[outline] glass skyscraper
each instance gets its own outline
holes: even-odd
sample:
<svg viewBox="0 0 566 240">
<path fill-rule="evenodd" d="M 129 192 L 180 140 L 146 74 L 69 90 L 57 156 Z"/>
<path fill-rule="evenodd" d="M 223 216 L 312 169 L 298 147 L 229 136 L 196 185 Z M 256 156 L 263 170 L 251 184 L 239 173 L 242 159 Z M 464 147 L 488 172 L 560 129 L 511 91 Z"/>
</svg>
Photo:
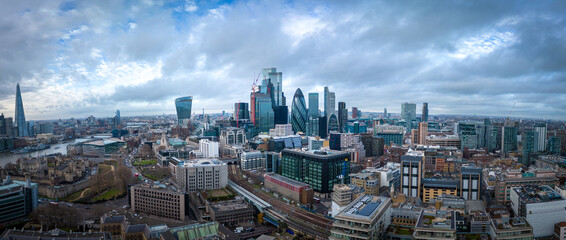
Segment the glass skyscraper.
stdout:
<svg viewBox="0 0 566 240">
<path fill-rule="evenodd" d="M 346 109 L 346 105 L 345 102 L 339 102 L 338 104 L 338 108 L 339 126 L 340 132 L 346 132 L 346 128 L 348 120 L 348 109 Z"/>
<path fill-rule="evenodd" d="M 328 118 L 327 129 L 328 129 L 328 133 L 333 132 L 339 132 L 339 121 L 336 115 L 335 114 L 331 114 Z"/>
<path fill-rule="evenodd" d="M 326 86 L 324 89 L 324 117 L 325 115 L 328 119 L 330 115 L 335 113 L 335 94 L 334 92 L 330 92 L 328 87 Z"/>
<path fill-rule="evenodd" d="M 426 102 L 423 103 L 422 112 L 422 117 L 421 117 L 423 122 L 427 122 L 428 120 L 428 103 Z"/>
<path fill-rule="evenodd" d="M 309 93 L 308 96 L 308 104 L 309 108 L 308 109 L 308 116 L 311 117 L 315 118 L 319 116 L 319 94 L 317 93 Z"/>
<path fill-rule="evenodd" d="M 293 98 L 291 114 L 291 122 L 293 130 L 295 133 L 302 132 L 306 132 L 306 125 L 308 118 L 308 113 L 306 107 L 304 96 L 300 88 L 298 88 L 295 93 Z"/>
<path fill-rule="evenodd" d="M 253 104 L 255 107 L 254 115 L 255 121 L 254 119 L 254 124 L 259 132 L 269 132 L 270 129 L 274 128 L 274 114 L 271 97 L 267 94 L 261 93 L 255 93 L 255 100 L 253 100 Z M 252 95 L 253 97 L 253 92 Z"/>
<path fill-rule="evenodd" d="M 23 106 L 23 102 L 21 94 L 19 82 L 17 85 L 16 99 L 15 106 L 15 126 L 13 126 L 17 128 L 17 133 L 18 137 L 25 137 L 30 136 L 28 131 L 28 127 L 25 118 L 24 110 Z"/>
<path fill-rule="evenodd" d="M 178 124 L 184 126 L 190 121 L 191 116 L 192 100 L 192 96 L 188 96 L 186 97 L 182 97 L 175 99 L 175 102 L 178 120 Z"/>
<path fill-rule="evenodd" d="M 237 102 L 239 103 L 235 103 L 234 114 L 234 118 L 238 120 L 246 119 L 250 120 L 248 108 L 248 103 Z"/>
</svg>

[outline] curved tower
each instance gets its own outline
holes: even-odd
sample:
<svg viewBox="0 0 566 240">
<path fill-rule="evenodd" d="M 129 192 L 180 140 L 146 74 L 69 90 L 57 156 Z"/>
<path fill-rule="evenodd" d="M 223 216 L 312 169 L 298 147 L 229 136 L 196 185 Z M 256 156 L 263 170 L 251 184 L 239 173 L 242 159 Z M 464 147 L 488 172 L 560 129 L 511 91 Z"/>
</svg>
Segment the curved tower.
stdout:
<svg viewBox="0 0 566 240">
<path fill-rule="evenodd" d="M 328 120 L 327 128 L 329 133 L 332 132 L 339 132 L 339 121 L 337 116 L 335 115 L 337 114 L 330 114 Z"/>
<path fill-rule="evenodd" d="M 300 88 L 298 88 L 295 93 L 294 98 L 293 96 L 291 115 L 291 120 L 292 128 L 295 133 L 300 132 L 306 132 L 306 125 L 308 117 L 308 113 L 305 102 L 304 96 Z"/>
<path fill-rule="evenodd" d="M 17 85 L 16 99 L 15 106 L 15 126 L 13 126 L 17 128 L 17 133 L 18 137 L 25 137 L 29 136 L 27 123 L 26 123 L 23 105 L 23 102 L 21 94 L 19 82 Z"/>
<path fill-rule="evenodd" d="M 188 96 L 186 97 L 182 97 L 175 99 L 175 103 L 178 120 L 178 124 L 184 126 L 186 126 L 189 121 L 191 116 L 192 100 L 192 96 Z"/>
</svg>

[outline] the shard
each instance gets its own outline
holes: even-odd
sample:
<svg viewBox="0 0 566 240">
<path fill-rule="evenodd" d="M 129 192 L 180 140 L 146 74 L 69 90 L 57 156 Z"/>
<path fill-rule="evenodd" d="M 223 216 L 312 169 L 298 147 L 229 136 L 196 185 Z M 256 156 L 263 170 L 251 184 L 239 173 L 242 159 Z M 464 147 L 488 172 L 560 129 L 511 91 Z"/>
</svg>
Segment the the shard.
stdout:
<svg viewBox="0 0 566 240">
<path fill-rule="evenodd" d="M 15 125 L 19 137 L 24 137 L 29 136 L 27 124 L 25 118 L 25 117 L 22 98 L 19 83 L 17 85 L 16 101 L 15 106 Z"/>
</svg>

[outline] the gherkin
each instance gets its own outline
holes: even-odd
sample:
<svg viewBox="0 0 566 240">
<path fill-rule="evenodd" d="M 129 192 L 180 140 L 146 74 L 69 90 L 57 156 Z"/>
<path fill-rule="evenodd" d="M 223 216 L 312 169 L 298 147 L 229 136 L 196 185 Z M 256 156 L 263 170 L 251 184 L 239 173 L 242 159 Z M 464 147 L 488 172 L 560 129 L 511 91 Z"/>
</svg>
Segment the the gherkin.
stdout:
<svg viewBox="0 0 566 240">
<path fill-rule="evenodd" d="M 302 132 L 306 132 L 306 125 L 308 117 L 308 113 L 305 102 L 304 96 L 300 88 L 298 88 L 295 93 L 294 97 L 293 98 L 291 114 L 291 120 L 292 128 L 295 133 Z"/>
</svg>

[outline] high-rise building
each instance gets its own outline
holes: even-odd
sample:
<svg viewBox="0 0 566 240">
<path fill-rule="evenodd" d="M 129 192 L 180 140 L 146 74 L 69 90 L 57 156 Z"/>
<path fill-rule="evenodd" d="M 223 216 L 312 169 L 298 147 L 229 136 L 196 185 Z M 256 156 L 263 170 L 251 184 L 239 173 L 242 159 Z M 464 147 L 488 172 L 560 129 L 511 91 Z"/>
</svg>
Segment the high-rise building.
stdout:
<svg viewBox="0 0 566 240">
<path fill-rule="evenodd" d="M 535 150 L 537 138 L 537 133 L 534 131 L 524 131 L 522 135 L 523 146 L 522 153 L 522 159 L 521 163 L 526 166 L 529 166 L 531 163 L 531 154 L 537 151 Z"/>
<path fill-rule="evenodd" d="M 293 98 L 291 114 L 291 122 L 293 130 L 296 133 L 301 132 L 305 133 L 306 131 L 306 125 L 308 118 L 308 114 L 304 98 L 302 91 L 298 88 L 295 93 L 294 97 Z"/>
<path fill-rule="evenodd" d="M 6 120 L 3 114 L 3 112 L 0 116 L 0 136 L 5 136 L 7 135 L 6 128 L 6 124 L 5 122 Z"/>
<path fill-rule="evenodd" d="M 428 103 L 426 102 L 423 103 L 422 112 L 422 117 L 421 117 L 423 122 L 427 122 L 428 120 Z"/>
<path fill-rule="evenodd" d="M 385 107 L 384 110 L 383 118 L 386 118 L 387 120 L 388 116 L 387 110 Z"/>
<path fill-rule="evenodd" d="M 352 119 L 358 119 L 359 117 L 358 112 L 358 108 L 356 107 L 352 107 Z"/>
<path fill-rule="evenodd" d="M 192 96 L 188 96 L 186 97 L 182 97 L 175 99 L 175 103 L 176 107 L 178 122 L 179 125 L 186 126 L 189 122 L 191 117 L 192 101 L 193 100 Z"/>
<path fill-rule="evenodd" d="M 222 188 L 226 187 L 228 179 L 228 169 L 227 164 L 215 159 L 198 159 L 179 163 L 175 168 L 175 178 L 179 186 L 181 191 L 190 192 L 194 192 L 198 190 L 209 190 Z"/>
<path fill-rule="evenodd" d="M 428 123 L 426 122 L 421 122 L 419 123 L 418 132 L 418 144 L 424 145 L 428 144 L 426 142 L 426 138 L 428 135 Z"/>
<path fill-rule="evenodd" d="M 501 135 L 502 133 L 501 142 L 502 153 L 506 153 L 514 151 L 517 151 L 517 135 L 518 129 L 517 124 L 516 122 L 507 120 L 502 128 Z"/>
<path fill-rule="evenodd" d="M 284 106 L 286 105 L 283 91 L 282 90 L 282 72 L 277 72 L 276 68 L 264 68 L 263 70 L 262 68 L 262 73 L 264 80 L 268 80 L 265 82 L 270 82 L 272 85 L 272 92 L 273 106 Z M 263 92 L 266 93 L 268 92 Z"/>
<path fill-rule="evenodd" d="M 274 124 L 287 124 L 288 122 L 288 115 L 289 113 L 288 106 L 273 106 L 274 120 Z"/>
<path fill-rule="evenodd" d="M 252 116 L 254 124 L 259 132 L 267 132 L 274 127 L 274 113 L 271 99 L 269 95 L 265 93 L 252 93 L 252 105 L 255 106 L 252 112 Z"/>
<path fill-rule="evenodd" d="M 309 105 L 308 112 L 308 117 L 312 117 L 314 118 L 319 117 L 319 94 L 317 93 L 309 93 L 308 96 L 308 107 Z"/>
<path fill-rule="evenodd" d="M 235 103 L 234 114 L 234 119 L 237 120 L 250 119 L 249 112 L 249 108 L 248 103 L 247 103 L 237 102 L 239 103 Z"/>
<path fill-rule="evenodd" d="M 334 92 L 330 92 L 328 87 L 326 86 L 325 85 L 324 92 L 324 117 L 325 115 L 328 119 L 330 116 L 330 115 L 335 113 L 335 94 Z"/>
<path fill-rule="evenodd" d="M 348 120 L 348 113 L 347 111 L 345 102 L 339 102 L 338 104 L 338 108 L 339 126 L 340 132 L 346 132 L 346 128 Z"/>
<path fill-rule="evenodd" d="M 536 138 L 535 143 L 534 150 L 537 152 L 541 152 L 546 150 L 546 146 L 547 128 L 547 124 L 545 123 L 538 123 L 534 125 L 533 132 L 534 130 L 536 136 L 534 137 Z"/>
<path fill-rule="evenodd" d="M 482 178 L 482 168 L 477 167 L 461 166 L 460 182 L 460 186 L 459 190 L 460 190 L 459 196 L 466 200 L 481 200 L 480 195 L 481 195 L 482 183 L 483 179 Z"/>
<path fill-rule="evenodd" d="M 17 136 L 20 137 L 26 137 L 30 136 L 28 129 L 27 123 L 25 119 L 22 96 L 21 95 L 20 86 L 18 82 L 17 87 L 16 97 L 15 108 L 15 124 L 14 126 L 17 130 Z"/>
<path fill-rule="evenodd" d="M 548 142 L 547 151 L 553 154 L 558 154 L 560 153 L 561 139 L 560 137 L 554 136 L 550 136 Z"/>
<path fill-rule="evenodd" d="M 421 183 L 423 172 L 424 165 L 423 162 L 424 155 L 422 153 L 414 152 L 409 152 L 405 155 L 401 156 L 401 175 L 402 173 L 401 182 L 401 190 L 404 195 L 411 197 L 421 197 Z"/>
<path fill-rule="evenodd" d="M 116 110 L 115 119 L 115 125 L 117 126 L 121 124 L 121 121 L 120 110 Z"/>
<path fill-rule="evenodd" d="M 415 119 L 416 119 L 416 104 L 414 103 L 410 103 L 406 102 L 401 104 L 401 119 L 405 120 L 408 123 Z"/>
<path fill-rule="evenodd" d="M 5 180 L 0 178 L 0 203 L 2 203 L 0 210 L 0 224 L 5 223 L 10 220 L 14 219 L 27 217 L 37 207 L 38 201 L 38 187 L 37 183 L 32 183 L 29 179 L 25 181 L 12 181 L 8 175 Z"/>
<path fill-rule="evenodd" d="M 339 127 L 339 122 L 338 117 L 334 114 L 330 114 L 328 118 L 327 128 L 328 132 L 328 133 L 333 132 L 339 132 L 340 128 Z"/>
</svg>

